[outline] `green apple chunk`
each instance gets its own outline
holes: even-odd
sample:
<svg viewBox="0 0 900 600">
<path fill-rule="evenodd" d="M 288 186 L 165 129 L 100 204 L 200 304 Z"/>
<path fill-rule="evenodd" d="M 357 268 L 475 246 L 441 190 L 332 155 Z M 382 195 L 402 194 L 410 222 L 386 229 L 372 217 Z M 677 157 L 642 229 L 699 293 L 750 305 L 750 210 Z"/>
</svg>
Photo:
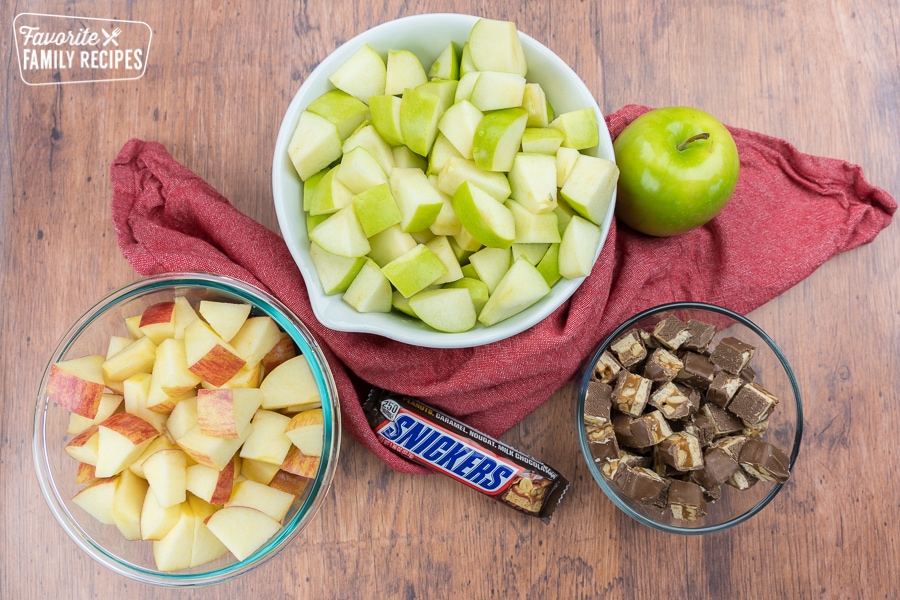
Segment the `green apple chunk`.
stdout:
<svg viewBox="0 0 900 600">
<path fill-rule="evenodd" d="M 326 92 L 311 102 L 306 110 L 326 118 L 333 123 L 338 129 L 341 139 L 344 140 L 352 133 L 366 120 L 369 110 L 367 104 L 359 99 L 339 89 L 334 89 Z"/>
<path fill-rule="evenodd" d="M 389 50 L 387 55 L 385 88 L 384 93 L 388 95 L 400 95 L 408 88 L 414 88 L 428 81 L 428 77 L 420 60 L 416 54 L 408 50 Z"/>
<path fill-rule="evenodd" d="M 489 71 L 478 71 L 479 75 L 474 81 L 469 98 L 472 104 L 484 112 L 522 106 L 526 81 L 524 77 L 515 74 Z"/>
<path fill-rule="evenodd" d="M 477 72 L 478 70 L 472 61 L 471 54 L 468 42 L 465 42 L 460 53 L 460 58 L 459 73 L 460 81 L 467 74 L 471 72 Z"/>
<path fill-rule="evenodd" d="M 387 183 L 388 177 L 375 158 L 363 146 L 358 146 L 343 155 L 336 177 L 355 195 L 376 186 Z"/>
<path fill-rule="evenodd" d="M 442 207 L 435 220 L 428 229 L 436 236 L 455 236 L 459 234 L 461 229 L 461 223 L 458 216 L 452 206 L 452 198 L 439 190 L 438 191 L 443 203 Z M 429 180 L 436 189 L 436 176 L 429 176 Z"/>
<path fill-rule="evenodd" d="M 329 169 L 327 168 L 307 178 L 303 183 L 303 198 L 302 207 L 303 211 L 309 211 L 311 201 L 315 193 L 315 189 L 318 184 L 327 173 Z"/>
<path fill-rule="evenodd" d="M 385 94 L 386 70 L 386 65 L 382 56 L 369 45 L 365 44 L 357 50 L 334 71 L 329 77 L 329 81 L 337 88 L 364 102 L 368 101 L 371 96 Z"/>
<path fill-rule="evenodd" d="M 564 185 L 560 190 L 560 194 L 575 211 L 597 225 L 601 225 L 616 188 L 619 174 L 619 170 L 615 163 L 607 159 L 581 154 L 577 159 Z"/>
<path fill-rule="evenodd" d="M 559 269 L 559 252 L 560 244 L 551 244 L 544 255 L 536 266 L 537 269 L 544 278 L 547 284 L 551 286 L 561 279 L 561 275 Z"/>
<path fill-rule="evenodd" d="M 454 157 L 463 158 L 454 145 L 439 130 L 427 160 L 427 165 L 426 174 L 431 175 L 435 175 L 439 174 L 449 161 Z"/>
<path fill-rule="evenodd" d="M 355 196 L 352 201 L 354 210 L 367 237 L 371 237 L 393 225 L 399 224 L 401 220 L 401 215 L 387 182 L 372 187 Z"/>
<path fill-rule="evenodd" d="M 481 169 L 498 172 L 507 172 L 512 168 L 516 155 L 519 150 L 527 119 L 527 113 L 520 108 L 508 108 L 485 113 L 478 125 L 473 140 L 473 158 L 476 165 Z"/>
<path fill-rule="evenodd" d="M 357 147 L 363 147 L 376 159 L 386 174 L 390 174 L 394 167 L 393 155 L 391 146 L 381 137 L 375 128 L 371 123 L 366 123 L 354 132 L 342 145 L 342 153 L 346 154 Z"/>
<path fill-rule="evenodd" d="M 471 235 L 485 246 L 499 248 L 509 248 L 516 239 L 515 220 L 511 210 L 474 184 L 465 180 L 452 197 L 452 205 L 462 225 Z"/>
<path fill-rule="evenodd" d="M 409 303 L 409 299 L 405 297 L 397 290 L 392 290 L 392 308 L 411 317 L 418 318 Z"/>
<path fill-rule="evenodd" d="M 559 229 L 561 236 L 571 219 L 576 213 L 567 203 L 562 197 L 560 199 L 554 211 L 557 215 Z"/>
<path fill-rule="evenodd" d="M 458 80 L 460 76 L 459 54 L 456 44 L 451 41 L 442 51 L 430 66 L 428 73 L 428 78 L 435 79 Z"/>
<path fill-rule="evenodd" d="M 381 137 L 391 146 L 399 146 L 403 144 L 400 107 L 402 101 L 400 97 L 392 95 L 377 95 L 369 98 L 369 112 L 372 124 Z"/>
<path fill-rule="evenodd" d="M 446 270 L 445 274 L 432 283 L 438 285 L 448 283 L 459 279 L 463 277 L 459 262 L 450 244 L 449 239 L 445 236 L 435 236 L 426 242 L 425 246 L 431 250 L 441 261 L 444 265 Z"/>
<path fill-rule="evenodd" d="M 438 129 L 453 145 L 460 155 L 467 159 L 473 159 L 473 140 L 477 128 L 483 116 L 482 112 L 467 100 L 462 100 L 446 109 L 439 122 Z"/>
<path fill-rule="evenodd" d="M 512 197 L 530 211 L 538 214 L 551 212 L 557 204 L 557 182 L 556 157 L 544 154 L 538 154 L 518 153 L 508 174 Z"/>
<path fill-rule="evenodd" d="M 360 222 L 351 204 L 331 215 L 310 232 L 310 240 L 321 247 L 321 248 L 339 256 L 350 257 L 361 257 L 369 253 L 370 245 Z"/>
<path fill-rule="evenodd" d="M 594 147 L 599 144 L 599 127 L 596 112 L 591 108 L 583 108 L 560 114 L 549 125 L 558 129 L 565 135 L 561 146 L 582 150 Z"/>
<path fill-rule="evenodd" d="M 406 232 L 417 232 L 428 228 L 435 221 L 443 206 L 443 200 L 438 191 L 431 184 L 424 172 L 417 168 L 395 168 L 389 178 L 390 188 L 401 214 L 400 228 Z"/>
<path fill-rule="evenodd" d="M 470 264 L 473 268 L 478 279 L 485 283 L 490 293 L 493 293 L 495 289 L 512 264 L 511 253 L 511 249 L 489 248 L 483 248 L 470 256 Z"/>
<path fill-rule="evenodd" d="M 465 100 L 470 101 L 471 99 L 473 88 L 480 74 L 478 71 L 470 71 L 460 77 L 454 97 L 454 104 Z"/>
<path fill-rule="evenodd" d="M 392 146 L 392 151 L 395 167 L 399 167 L 408 168 L 412 167 L 420 169 L 424 171 L 428 166 L 427 160 L 423 157 L 413 152 L 406 145 Z"/>
<path fill-rule="evenodd" d="M 550 287 L 536 267 L 523 258 L 515 261 L 494 289 L 479 315 L 478 319 L 484 326 L 490 326 L 509 318 L 532 306 L 545 296 L 550 293 Z"/>
<path fill-rule="evenodd" d="M 572 148 L 561 147 L 556 151 L 557 183 L 557 187 L 562 189 L 581 152 Z"/>
<path fill-rule="evenodd" d="M 368 257 L 375 261 L 380 267 L 384 267 L 385 265 L 409 251 L 413 249 L 417 244 L 414 238 L 408 233 L 402 231 L 399 225 L 393 225 L 369 238 L 370 250 Z"/>
<path fill-rule="evenodd" d="M 470 277 L 463 277 L 452 282 L 445 284 L 443 288 L 457 288 L 466 289 L 470 295 L 474 305 L 476 315 L 480 313 L 484 305 L 490 297 L 487 285 L 479 279 Z"/>
<path fill-rule="evenodd" d="M 424 289 L 446 274 L 447 270 L 440 258 L 426 246 L 419 243 L 417 246 L 382 267 L 382 271 L 391 283 L 403 296 L 408 298 Z"/>
<path fill-rule="evenodd" d="M 558 267 L 560 275 L 568 279 L 575 279 L 581 277 L 585 277 L 591 273 L 597 251 L 599 247 L 602 235 L 601 228 L 576 214 L 570 221 L 564 232 L 559 246 Z"/>
<path fill-rule="evenodd" d="M 476 323 L 477 316 L 474 303 L 468 290 L 459 288 L 438 288 L 422 291 L 409 298 L 409 305 L 419 319 L 436 330 L 448 333 L 459 333 L 472 329 Z"/>
<path fill-rule="evenodd" d="M 454 80 L 435 79 L 422 84 L 418 87 L 421 91 L 435 94 L 440 98 L 444 110 L 450 107 L 454 102 L 456 92 L 458 85 L 458 81 Z"/>
<path fill-rule="evenodd" d="M 366 259 L 364 264 L 348 288 L 342 296 L 342 300 L 361 313 L 375 312 L 384 313 L 390 312 L 392 305 L 392 288 L 386 276 L 374 261 Z"/>
<path fill-rule="evenodd" d="M 481 169 L 473 162 L 460 157 L 455 159 L 451 157 L 438 174 L 437 185 L 439 190 L 449 195 L 453 196 L 460 185 L 465 181 L 469 181 L 488 193 L 497 200 L 502 202 L 510 196 L 511 192 L 509 181 L 505 173 Z"/>
<path fill-rule="evenodd" d="M 522 140 L 522 151 L 526 153 L 535 153 L 551 155 L 555 156 L 560 148 L 563 140 L 564 136 L 560 130 L 554 127 L 526 127 Z"/>
<path fill-rule="evenodd" d="M 484 247 L 485 246 L 461 225 L 459 233 L 453 236 L 452 238 L 462 252 L 475 252 Z"/>
<path fill-rule="evenodd" d="M 333 254 L 323 249 L 315 243 L 310 243 L 310 256 L 313 262 L 320 283 L 326 295 L 342 293 L 348 288 L 366 261 L 366 257 L 344 257 Z"/>
<path fill-rule="evenodd" d="M 551 107 L 544 91 L 540 84 L 531 82 L 532 83 L 526 83 L 523 94 L 522 108 L 526 110 L 529 114 L 527 126 L 531 128 L 546 128 L 553 119 Z"/>
<path fill-rule="evenodd" d="M 537 214 L 532 212 L 513 199 L 508 199 L 505 205 L 512 214 L 515 225 L 515 241 L 519 243 L 555 243 L 560 241 L 557 215 L 553 211 Z"/>
<path fill-rule="evenodd" d="M 518 74 L 523 77 L 527 74 L 527 65 L 523 49 L 517 28 L 514 22 L 481 18 L 477 21 L 471 30 L 467 42 L 470 58 L 476 70 L 483 71 L 499 71 Z"/>
<path fill-rule="evenodd" d="M 551 244 L 549 243 L 517 243 L 511 247 L 513 260 L 522 257 L 529 261 L 532 265 L 537 265 L 543 257 Z M 554 224 L 557 222 L 554 218 Z"/>
<path fill-rule="evenodd" d="M 311 233 L 313 229 L 325 220 L 331 215 L 329 214 L 313 215 L 307 214 L 306 219 L 306 224 L 307 234 Z"/>
<path fill-rule="evenodd" d="M 422 156 L 427 156 L 431 149 L 438 131 L 438 124 L 444 110 L 440 96 L 418 87 L 405 89 L 401 97 L 400 116 L 401 133 L 405 144 L 412 150 Z"/>
<path fill-rule="evenodd" d="M 326 118 L 304 109 L 301 113 L 288 146 L 288 155 L 301 180 L 305 180 L 314 175 L 341 157 L 341 137 L 337 126 Z"/>
<path fill-rule="evenodd" d="M 339 163 L 325 173 L 312 191 L 308 204 L 309 215 L 315 216 L 332 214 L 352 203 L 353 193 L 343 184 L 337 175 L 341 167 Z"/>
</svg>

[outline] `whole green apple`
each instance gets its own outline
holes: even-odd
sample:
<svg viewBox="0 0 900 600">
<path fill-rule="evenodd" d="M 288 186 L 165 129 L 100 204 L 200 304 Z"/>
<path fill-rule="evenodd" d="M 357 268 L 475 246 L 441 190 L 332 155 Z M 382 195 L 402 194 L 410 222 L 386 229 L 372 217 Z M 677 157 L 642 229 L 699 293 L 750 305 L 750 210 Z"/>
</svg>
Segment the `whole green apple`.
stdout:
<svg viewBox="0 0 900 600">
<path fill-rule="evenodd" d="M 739 176 L 740 164 L 737 148 L 729 131 L 715 118 L 706 112 L 690 107 L 667 107 L 649 111 L 636 119 L 624 129 L 614 142 L 616 161 L 620 171 L 616 209 L 616 214 L 619 219 L 636 230 L 649 235 L 663 237 L 675 235 L 700 227 L 718 215 L 731 198 Z"/>
</svg>

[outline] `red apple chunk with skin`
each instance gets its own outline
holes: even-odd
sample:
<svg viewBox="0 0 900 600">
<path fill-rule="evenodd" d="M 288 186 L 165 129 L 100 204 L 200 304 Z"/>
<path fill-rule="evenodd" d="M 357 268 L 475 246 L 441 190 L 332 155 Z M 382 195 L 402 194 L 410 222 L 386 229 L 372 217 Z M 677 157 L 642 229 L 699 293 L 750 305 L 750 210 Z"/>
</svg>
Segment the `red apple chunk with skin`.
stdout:
<svg viewBox="0 0 900 600">
<path fill-rule="evenodd" d="M 324 416 L 318 384 L 306 357 L 298 352 L 292 338 L 269 317 L 253 315 L 251 305 L 207 300 L 193 303 L 180 294 L 170 301 L 156 302 L 141 314 L 125 318 L 121 335 L 113 335 L 103 353 L 64 360 L 51 366 L 47 396 L 69 412 L 65 452 L 73 458 L 73 476 L 81 488 L 72 501 L 99 522 L 116 528 L 128 540 L 150 542 L 157 570 L 169 572 L 198 566 L 228 555 L 243 561 L 274 535 L 318 471 L 324 444 Z"/>
<path fill-rule="evenodd" d="M 427 70 L 413 51 L 393 48 L 382 55 L 366 44 L 330 73 L 331 88 L 300 113 L 287 153 L 303 184 L 303 207 L 310 244 L 309 253 L 324 294 L 339 297 L 359 313 L 403 313 L 443 333 L 463 333 L 479 325 L 487 328 L 523 312 L 547 296 L 556 282 L 589 276 L 603 238 L 602 229 L 620 173 L 614 161 L 589 154 L 600 142 L 600 125 L 595 109 L 587 107 L 555 113 L 540 82 L 526 79 L 529 70 L 518 30 L 513 22 L 482 18 L 475 22 L 461 50 L 451 41 Z M 498 250 L 510 256 L 491 282 L 483 279 L 471 258 L 482 250 Z"/>
</svg>

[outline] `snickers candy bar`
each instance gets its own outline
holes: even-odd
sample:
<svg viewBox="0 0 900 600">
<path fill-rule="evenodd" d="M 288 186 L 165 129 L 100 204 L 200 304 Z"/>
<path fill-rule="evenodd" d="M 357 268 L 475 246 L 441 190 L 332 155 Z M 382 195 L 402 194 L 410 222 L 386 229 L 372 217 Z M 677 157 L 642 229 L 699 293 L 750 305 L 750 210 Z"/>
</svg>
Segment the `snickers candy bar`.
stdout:
<svg viewBox="0 0 900 600">
<path fill-rule="evenodd" d="M 631 421 L 630 425 L 631 435 L 635 443 L 638 448 L 648 448 L 659 443 L 673 433 L 670 425 L 661 411 L 656 410 L 647 413 Z"/>
<path fill-rule="evenodd" d="M 716 333 L 716 326 L 694 319 L 689 319 L 687 325 L 688 339 L 682 344 L 681 348 L 685 350 L 690 350 L 699 353 L 705 353 Z"/>
<path fill-rule="evenodd" d="M 650 335 L 659 342 L 664 347 L 670 350 L 677 350 L 691 337 L 686 323 L 674 315 L 669 315 L 657 323 Z"/>
<path fill-rule="evenodd" d="M 603 352 L 594 367 L 593 373 L 595 378 L 600 382 L 608 384 L 615 380 L 616 377 L 623 367 L 609 350 Z"/>
<path fill-rule="evenodd" d="M 640 334 L 637 330 L 632 330 L 625 333 L 615 340 L 609 347 L 617 357 L 620 364 L 625 368 L 629 368 L 639 363 L 645 359 L 647 355 L 647 351 Z"/>
<path fill-rule="evenodd" d="M 699 441 L 696 436 L 686 432 L 676 432 L 669 436 L 658 444 L 659 455 L 663 462 L 681 472 L 696 470 L 703 468 L 703 452 Z"/>
<path fill-rule="evenodd" d="M 776 445 L 760 440 L 751 438 L 746 441 L 741 450 L 739 461 L 741 467 L 759 480 L 780 483 L 786 482 L 790 477 L 788 457 Z"/>
<path fill-rule="evenodd" d="M 656 383 L 662 383 L 671 382 L 683 367 L 683 363 L 675 354 L 664 348 L 656 348 L 647 360 L 644 366 L 644 377 Z"/>
<path fill-rule="evenodd" d="M 706 403 L 701 408 L 701 414 L 707 417 L 712 424 L 714 437 L 718 437 L 737 433 L 743 431 L 744 425 L 742 421 L 730 412 L 711 403 Z"/>
<path fill-rule="evenodd" d="M 612 394 L 612 398 L 616 408 L 621 412 L 636 418 L 641 415 L 648 401 L 652 382 L 640 375 L 624 370 L 619 373 Z"/>
<path fill-rule="evenodd" d="M 587 424 L 603 425 L 610 422 L 610 412 L 612 399 L 612 387 L 608 384 L 597 381 L 591 381 L 588 383 L 587 394 L 585 399 L 584 416 L 584 422 Z"/>
<path fill-rule="evenodd" d="M 406 396 L 375 387 L 363 404 L 364 413 L 378 440 L 386 447 L 412 461 L 442 473 L 480 492 L 524 513 L 548 521 L 568 487 L 568 481 L 551 467 L 477 430 L 438 410 Z"/>
<path fill-rule="evenodd" d="M 689 351 L 682 356 L 683 367 L 676 376 L 676 380 L 697 389 L 705 391 L 713 381 L 716 371 L 715 366 L 708 357 L 694 352 Z"/>
<path fill-rule="evenodd" d="M 710 447 L 704 453 L 704 465 L 702 469 L 691 473 L 691 479 L 707 490 L 711 490 L 727 481 L 740 467 L 737 461 L 722 448 L 714 447 Z"/>
<path fill-rule="evenodd" d="M 650 395 L 649 404 L 655 407 L 669 420 L 680 420 L 689 416 L 694 409 L 692 401 L 685 389 L 671 382 L 667 382 Z M 699 393 L 697 399 L 699 404 Z"/>
<path fill-rule="evenodd" d="M 710 355 L 710 359 L 714 365 L 730 373 L 738 375 L 747 366 L 755 351 L 755 347 L 740 340 L 734 337 L 726 337 L 719 341 L 715 348 Z"/>
<path fill-rule="evenodd" d="M 722 408 L 726 408 L 733 397 L 745 382 L 741 377 L 724 371 L 719 371 L 714 377 L 707 390 L 706 397 L 708 401 Z"/>
<path fill-rule="evenodd" d="M 670 482 L 667 478 L 661 476 L 649 468 L 638 466 L 634 467 L 623 465 L 614 473 L 613 482 L 626 497 L 643 504 L 660 504 L 663 500 Z"/>
<path fill-rule="evenodd" d="M 590 424 L 586 426 L 586 436 L 592 456 L 597 461 L 603 461 L 618 458 L 619 454 L 619 449 L 614 429 L 611 423 L 607 423 L 603 425 Z"/>
<path fill-rule="evenodd" d="M 667 503 L 668 508 L 674 518 L 691 522 L 696 521 L 707 514 L 707 504 L 702 487 L 692 481 L 672 480 L 668 488 Z"/>
<path fill-rule="evenodd" d="M 766 420 L 780 400 L 757 383 L 749 383 L 742 386 L 729 405 L 729 411 L 750 425 L 758 424 Z"/>
</svg>

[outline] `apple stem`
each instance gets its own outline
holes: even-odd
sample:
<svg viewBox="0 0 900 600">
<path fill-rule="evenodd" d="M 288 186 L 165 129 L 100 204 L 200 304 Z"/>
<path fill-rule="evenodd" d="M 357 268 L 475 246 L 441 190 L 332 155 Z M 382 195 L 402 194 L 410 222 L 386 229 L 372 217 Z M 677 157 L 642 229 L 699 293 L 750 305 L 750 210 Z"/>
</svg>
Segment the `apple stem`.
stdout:
<svg viewBox="0 0 900 600">
<path fill-rule="evenodd" d="M 677 151 L 682 151 L 686 148 L 688 144 L 701 139 L 705 140 L 709 138 L 711 134 L 704 132 L 695 135 L 687 139 L 677 146 Z"/>
</svg>

